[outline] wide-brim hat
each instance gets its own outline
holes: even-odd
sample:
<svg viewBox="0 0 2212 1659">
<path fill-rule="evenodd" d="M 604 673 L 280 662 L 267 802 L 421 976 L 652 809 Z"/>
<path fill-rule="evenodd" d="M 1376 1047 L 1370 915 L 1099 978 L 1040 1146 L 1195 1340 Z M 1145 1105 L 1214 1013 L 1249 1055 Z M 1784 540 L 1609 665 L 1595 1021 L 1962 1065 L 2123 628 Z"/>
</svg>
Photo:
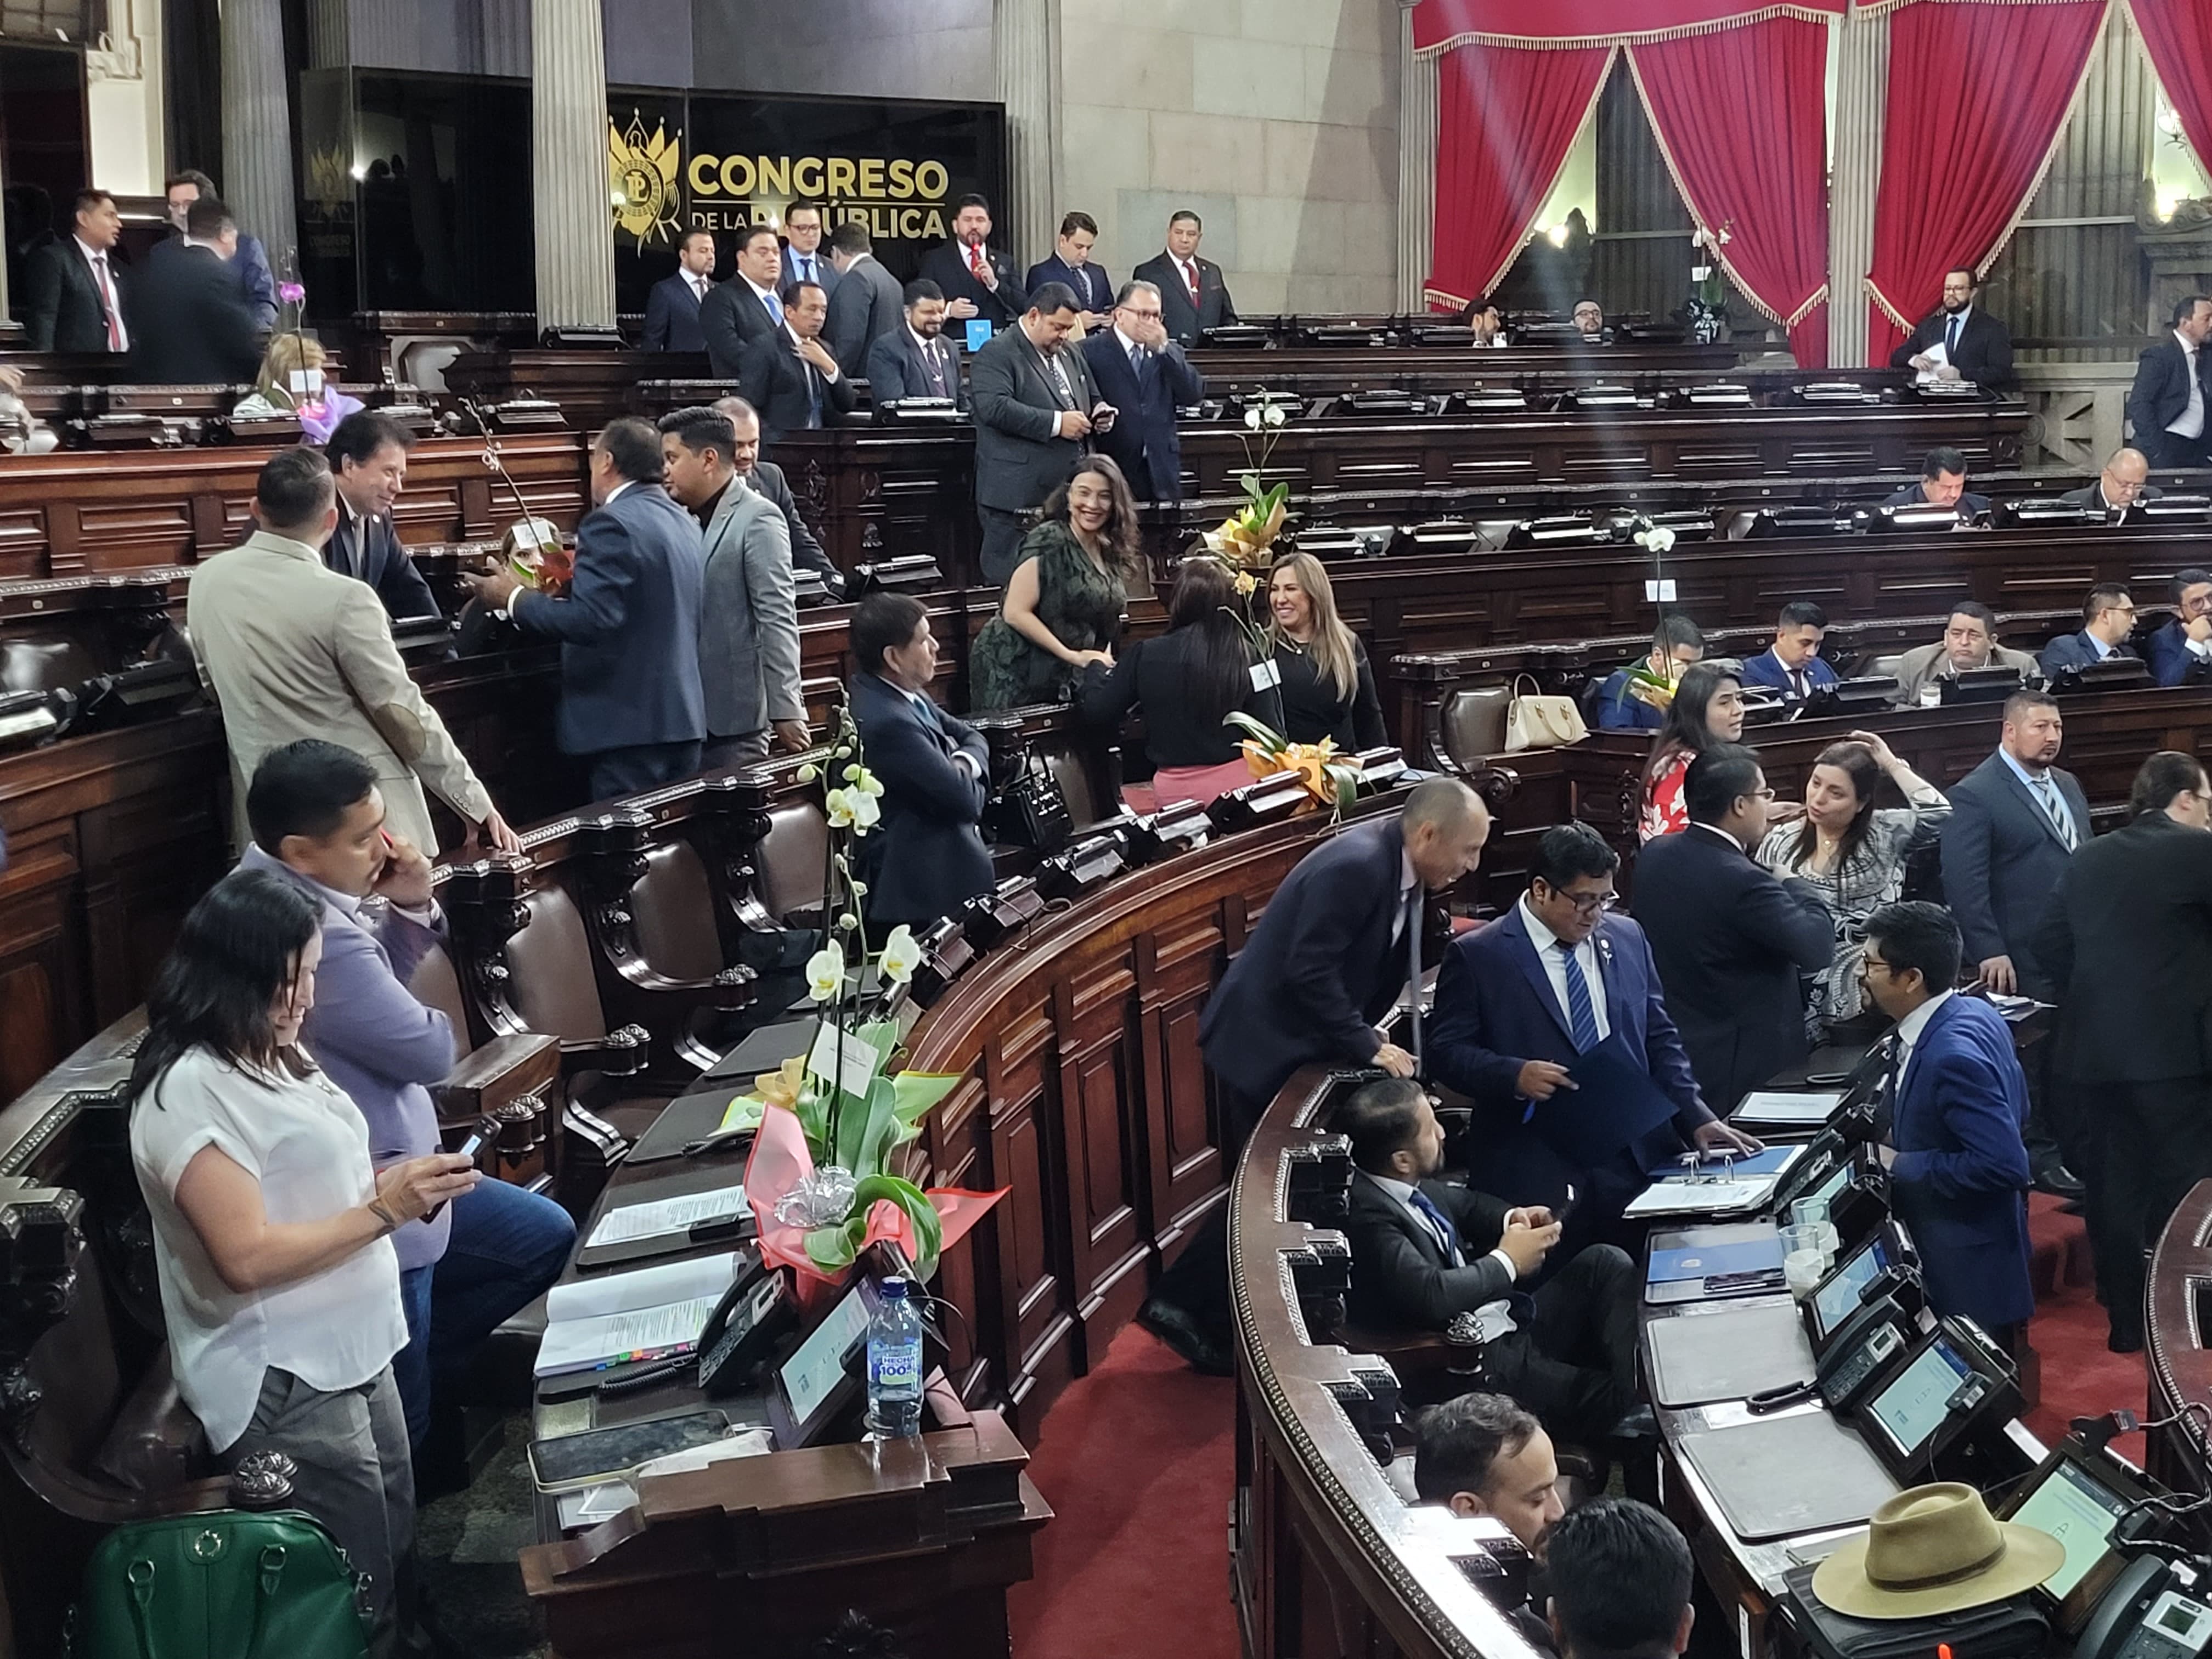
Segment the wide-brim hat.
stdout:
<svg viewBox="0 0 2212 1659">
<path fill-rule="evenodd" d="M 1876 1620 L 1929 1617 L 1991 1604 L 2023 1592 L 2049 1579 L 2064 1563 L 2064 1547 L 2051 1535 L 2021 1523 L 1996 1522 L 1974 1488 L 1960 1483 L 1935 1483 L 1902 1492 L 1875 1510 L 1866 1534 L 1844 1543 L 1816 1567 L 1812 1589 L 1821 1604 L 1848 1616 Z"/>
</svg>

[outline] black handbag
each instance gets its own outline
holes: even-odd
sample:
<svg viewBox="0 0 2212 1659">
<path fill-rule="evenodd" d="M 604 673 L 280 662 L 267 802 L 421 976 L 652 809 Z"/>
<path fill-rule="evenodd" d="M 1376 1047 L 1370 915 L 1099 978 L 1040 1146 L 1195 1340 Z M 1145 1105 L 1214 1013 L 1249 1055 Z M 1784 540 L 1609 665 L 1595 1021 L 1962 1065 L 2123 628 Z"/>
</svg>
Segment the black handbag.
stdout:
<svg viewBox="0 0 2212 1659">
<path fill-rule="evenodd" d="M 1058 778 L 1031 753 L 1025 753 L 1023 773 L 995 799 L 995 839 L 1001 843 L 1027 847 L 1046 855 L 1059 850 L 1071 839 L 1073 829 L 1071 811 Z"/>
</svg>

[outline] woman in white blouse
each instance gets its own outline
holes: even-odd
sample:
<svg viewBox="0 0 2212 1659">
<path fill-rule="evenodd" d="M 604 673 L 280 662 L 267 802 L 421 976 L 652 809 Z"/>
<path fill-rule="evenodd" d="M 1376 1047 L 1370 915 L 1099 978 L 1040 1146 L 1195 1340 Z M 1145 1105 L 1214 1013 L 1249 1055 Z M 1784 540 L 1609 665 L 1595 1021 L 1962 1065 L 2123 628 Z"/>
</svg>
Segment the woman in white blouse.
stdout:
<svg viewBox="0 0 2212 1659">
<path fill-rule="evenodd" d="M 471 1188 L 477 1176 L 467 1158 L 441 1153 L 373 1171 L 363 1117 L 297 1044 L 322 946 L 316 904 L 299 888 L 267 872 L 234 871 L 192 908 L 148 1000 L 149 1026 L 131 1078 L 132 1160 L 152 1217 L 160 1291 L 177 1384 L 226 1464 L 273 1449 L 295 1462 L 295 1502 L 327 1525 L 358 1570 L 369 1573 L 380 1626 L 395 1613 L 412 1543 L 413 1495 L 408 1437 L 390 1361 L 407 1339 L 391 1232 Z"/>
<path fill-rule="evenodd" d="M 1876 733 L 1855 731 L 1820 752 L 1807 780 L 1802 818 L 1771 829 L 1756 852 L 1757 861 L 1779 878 L 1800 878 L 1813 885 L 1835 924 L 1836 951 L 1830 965 L 1812 980 L 1808 1024 L 1816 1042 L 1856 1020 L 1877 1025 L 1885 1022 L 1866 1005 L 1862 980 L 1865 922 L 1875 909 L 1902 896 L 1907 860 L 1915 848 L 1936 839 L 1951 809 L 1946 796 L 1912 770 Z M 1876 808 L 1876 798 L 1885 775 L 1893 782 L 1907 804 L 1902 808 Z"/>
</svg>

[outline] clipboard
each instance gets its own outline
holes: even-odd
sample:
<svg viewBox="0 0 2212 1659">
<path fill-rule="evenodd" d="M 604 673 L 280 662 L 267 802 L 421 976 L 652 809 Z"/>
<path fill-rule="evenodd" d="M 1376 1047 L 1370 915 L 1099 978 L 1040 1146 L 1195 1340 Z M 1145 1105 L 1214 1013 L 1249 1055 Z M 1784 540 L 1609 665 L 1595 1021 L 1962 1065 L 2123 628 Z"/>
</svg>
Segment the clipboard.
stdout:
<svg viewBox="0 0 2212 1659">
<path fill-rule="evenodd" d="M 1612 1037 L 1605 1042 L 1577 1059 L 1568 1069 L 1577 1088 L 1559 1090 L 1547 1101 L 1530 1103 L 1526 1121 L 1542 1140 L 1571 1168 L 1592 1168 L 1674 1118 L 1678 1105 L 1660 1091 L 1641 1063 Z"/>
</svg>

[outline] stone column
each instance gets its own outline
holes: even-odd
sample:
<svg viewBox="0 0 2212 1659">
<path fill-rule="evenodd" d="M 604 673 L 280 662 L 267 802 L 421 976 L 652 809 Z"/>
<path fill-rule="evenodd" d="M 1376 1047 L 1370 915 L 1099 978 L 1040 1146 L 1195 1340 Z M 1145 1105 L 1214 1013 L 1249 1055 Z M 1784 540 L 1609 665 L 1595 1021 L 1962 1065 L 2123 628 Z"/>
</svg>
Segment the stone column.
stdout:
<svg viewBox="0 0 2212 1659">
<path fill-rule="evenodd" d="M 538 317 L 540 328 L 613 328 L 616 316 L 607 130 L 608 119 L 600 0 L 536 0 L 530 11 L 532 64 L 532 167 Z"/>
<path fill-rule="evenodd" d="M 1059 172 L 1055 125 L 1059 0 L 996 0 L 994 34 L 997 90 L 1006 109 L 1009 169 L 1006 203 L 994 204 L 994 242 L 1021 269 L 1027 264 L 1026 250 L 1049 247 L 1057 231 Z"/>
<path fill-rule="evenodd" d="M 1849 12 L 1831 27 L 1839 29 L 1836 106 L 1830 187 L 1829 362 L 1838 368 L 1864 364 L 1869 349 L 1868 303 L 1863 283 L 1870 267 L 1883 131 L 1889 43 L 1888 15 L 1868 15 L 1862 0 L 1855 0 Z"/>
<path fill-rule="evenodd" d="M 1434 252 L 1434 200 L 1439 126 L 1439 58 L 1415 57 L 1413 20 L 1418 0 L 1401 0 L 1401 98 L 1397 227 L 1398 306 L 1406 313 L 1425 312 L 1424 289 Z"/>
<path fill-rule="evenodd" d="M 222 0 L 220 14 L 222 88 L 223 195 L 235 213 L 242 230 L 261 237 L 273 267 L 281 276 L 289 258 L 296 271 L 294 149 L 287 94 L 282 0 Z"/>
</svg>

